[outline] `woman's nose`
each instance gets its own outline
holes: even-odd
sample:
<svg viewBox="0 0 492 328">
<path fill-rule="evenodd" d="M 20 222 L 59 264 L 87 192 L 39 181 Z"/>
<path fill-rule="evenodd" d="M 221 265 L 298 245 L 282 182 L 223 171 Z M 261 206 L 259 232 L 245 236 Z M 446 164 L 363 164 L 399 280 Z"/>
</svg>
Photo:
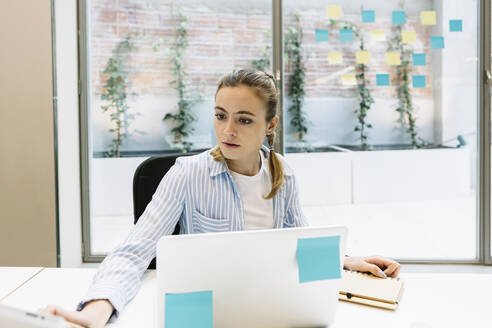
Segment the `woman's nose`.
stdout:
<svg viewBox="0 0 492 328">
<path fill-rule="evenodd" d="M 236 135 L 236 131 L 234 121 L 231 119 L 227 121 L 224 131 L 224 133 L 228 135 L 234 136 Z"/>
</svg>

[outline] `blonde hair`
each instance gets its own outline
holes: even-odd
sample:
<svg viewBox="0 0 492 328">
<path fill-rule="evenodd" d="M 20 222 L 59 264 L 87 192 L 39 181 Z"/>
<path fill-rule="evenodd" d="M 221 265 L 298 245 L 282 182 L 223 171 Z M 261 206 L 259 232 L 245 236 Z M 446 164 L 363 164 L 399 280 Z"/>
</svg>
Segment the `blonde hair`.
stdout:
<svg viewBox="0 0 492 328">
<path fill-rule="evenodd" d="M 277 113 L 278 96 L 274 76 L 265 72 L 246 69 L 240 70 L 236 70 L 223 76 L 219 81 L 216 93 L 223 87 L 234 87 L 244 85 L 253 88 L 258 96 L 265 101 L 267 106 L 266 121 L 268 123 L 274 118 Z M 265 199 L 270 199 L 274 197 L 282 186 L 284 181 L 283 167 L 279 158 L 273 149 L 273 145 L 275 138 L 275 132 L 267 135 L 267 141 L 270 149 L 269 166 L 272 182 L 272 188 L 268 195 L 264 196 Z M 225 157 L 221 151 L 219 145 L 210 152 L 215 161 L 225 161 Z"/>
</svg>

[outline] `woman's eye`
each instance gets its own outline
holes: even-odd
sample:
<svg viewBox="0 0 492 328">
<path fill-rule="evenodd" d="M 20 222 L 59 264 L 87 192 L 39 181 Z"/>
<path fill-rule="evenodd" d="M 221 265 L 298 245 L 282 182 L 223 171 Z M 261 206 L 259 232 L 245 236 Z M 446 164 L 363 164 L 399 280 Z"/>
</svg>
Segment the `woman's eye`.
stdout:
<svg viewBox="0 0 492 328">
<path fill-rule="evenodd" d="M 225 117 L 225 115 L 221 114 L 215 114 L 215 117 L 219 120 L 223 120 Z"/>
<path fill-rule="evenodd" d="M 240 123 L 244 124 L 248 124 L 252 123 L 252 120 L 250 119 L 243 118 L 239 119 Z"/>
</svg>

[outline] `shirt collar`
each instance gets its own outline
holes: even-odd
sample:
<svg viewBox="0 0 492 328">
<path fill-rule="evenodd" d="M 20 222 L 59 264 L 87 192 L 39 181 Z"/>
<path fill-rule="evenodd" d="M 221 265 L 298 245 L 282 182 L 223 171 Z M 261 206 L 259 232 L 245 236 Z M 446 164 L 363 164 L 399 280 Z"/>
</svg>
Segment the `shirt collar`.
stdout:
<svg viewBox="0 0 492 328">
<path fill-rule="evenodd" d="M 214 148 L 208 151 L 208 164 L 209 168 L 210 176 L 213 177 L 226 172 L 228 171 L 228 168 L 225 162 L 221 161 L 215 161 L 211 155 L 210 154 L 211 150 L 215 149 Z M 291 169 L 286 165 L 285 160 L 281 160 L 281 161 L 283 165 L 283 171 L 285 176 L 291 176 L 293 173 Z M 263 152 L 267 163 L 268 160 L 270 155 L 270 152 L 268 147 L 264 145 L 259 150 Z"/>
</svg>

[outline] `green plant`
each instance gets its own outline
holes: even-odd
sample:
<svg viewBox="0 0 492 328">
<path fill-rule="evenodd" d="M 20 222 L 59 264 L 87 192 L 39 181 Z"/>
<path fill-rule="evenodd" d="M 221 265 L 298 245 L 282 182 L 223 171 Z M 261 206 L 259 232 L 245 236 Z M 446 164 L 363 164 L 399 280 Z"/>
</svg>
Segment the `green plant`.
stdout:
<svg viewBox="0 0 492 328">
<path fill-rule="evenodd" d="M 394 33 L 389 42 L 388 49 L 390 51 L 396 51 L 400 53 L 400 58 L 401 64 L 397 66 L 397 94 L 399 101 L 398 107 L 395 109 L 399 114 L 399 118 L 397 122 L 401 125 L 402 129 L 410 136 L 413 148 L 421 148 L 427 144 L 418 134 L 416 122 L 417 120 L 416 113 L 416 109 L 413 103 L 410 85 L 410 78 L 412 71 L 412 67 L 410 64 L 410 59 L 414 49 L 408 44 L 404 44 L 402 38 L 403 25 L 396 25 L 393 29 Z M 400 10 L 404 8 L 404 0 L 399 3 Z"/>
<path fill-rule="evenodd" d="M 372 104 L 374 104 L 374 100 L 368 87 L 369 83 L 366 73 L 369 67 L 365 64 L 356 64 L 356 74 L 359 96 L 359 104 L 355 111 L 357 123 L 354 129 L 354 132 L 358 133 L 362 151 L 371 149 L 368 144 L 368 133 L 367 129 L 373 128 L 372 124 L 367 123 L 367 118 L 368 112 L 371 108 Z M 364 51 L 366 50 L 363 32 L 356 24 L 346 21 L 342 21 L 330 20 L 331 26 L 336 28 L 347 29 L 351 29 L 356 39 L 359 39 L 359 50 Z"/>
<path fill-rule="evenodd" d="M 305 112 L 302 109 L 305 93 L 305 78 L 306 68 L 304 64 L 302 46 L 302 28 L 299 14 L 295 14 L 296 25 L 288 28 L 285 43 L 285 50 L 288 56 L 288 64 L 291 68 L 291 74 L 289 78 L 289 86 L 287 96 L 291 101 L 291 104 L 288 109 L 289 112 L 292 116 L 290 123 L 297 134 L 297 139 L 301 142 L 308 131 L 308 123 Z"/>
<path fill-rule="evenodd" d="M 252 66 L 255 70 L 264 71 L 271 70 L 271 46 L 266 45 L 263 49 L 262 54 L 260 58 L 252 61 Z"/>
<path fill-rule="evenodd" d="M 163 121 L 174 120 L 175 126 L 170 130 L 174 137 L 173 142 L 177 148 L 183 152 L 189 152 L 194 144 L 188 139 L 194 131 L 192 124 L 197 120 L 196 116 L 192 110 L 192 106 L 201 100 L 201 96 L 189 90 L 188 84 L 186 80 L 187 76 L 184 58 L 188 44 L 188 32 L 187 28 L 188 22 L 187 18 L 182 14 L 181 10 L 178 10 L 178 23 L 174 39 L 168 51 L 168 57 L 172 64 L 172 69 L 174 78 L 170 83 L 174 87 L 178 94 L 177 112 L 174 114 L 168 113 L 164 116 Z"/>
<path fill-rule="evenodd" d="M 109 150 L 104 156 L 111 157 L 120 157 L 120 148 L 124 139 L 129 136 L 125 131 L 129 127 L 129 122 L 132 117 L 127 113 L 129 108 L 127 101 L 128 90 L 131 84 L 129 77 L 129 71 L 127 64 L 132 51 L 137 49 L 131 34 L 127 34 L 125 38 L 119 42 L 113 50 L 112 55 L 107 62 L 104 73 L 110 75 L 103 87 L 103 91 L 100 98 L 108 103 L 100 107 L 105 112 L 109 112 L 111 121 L 114 126 L 108 130 L 115 134 Z"/>
</svg>

